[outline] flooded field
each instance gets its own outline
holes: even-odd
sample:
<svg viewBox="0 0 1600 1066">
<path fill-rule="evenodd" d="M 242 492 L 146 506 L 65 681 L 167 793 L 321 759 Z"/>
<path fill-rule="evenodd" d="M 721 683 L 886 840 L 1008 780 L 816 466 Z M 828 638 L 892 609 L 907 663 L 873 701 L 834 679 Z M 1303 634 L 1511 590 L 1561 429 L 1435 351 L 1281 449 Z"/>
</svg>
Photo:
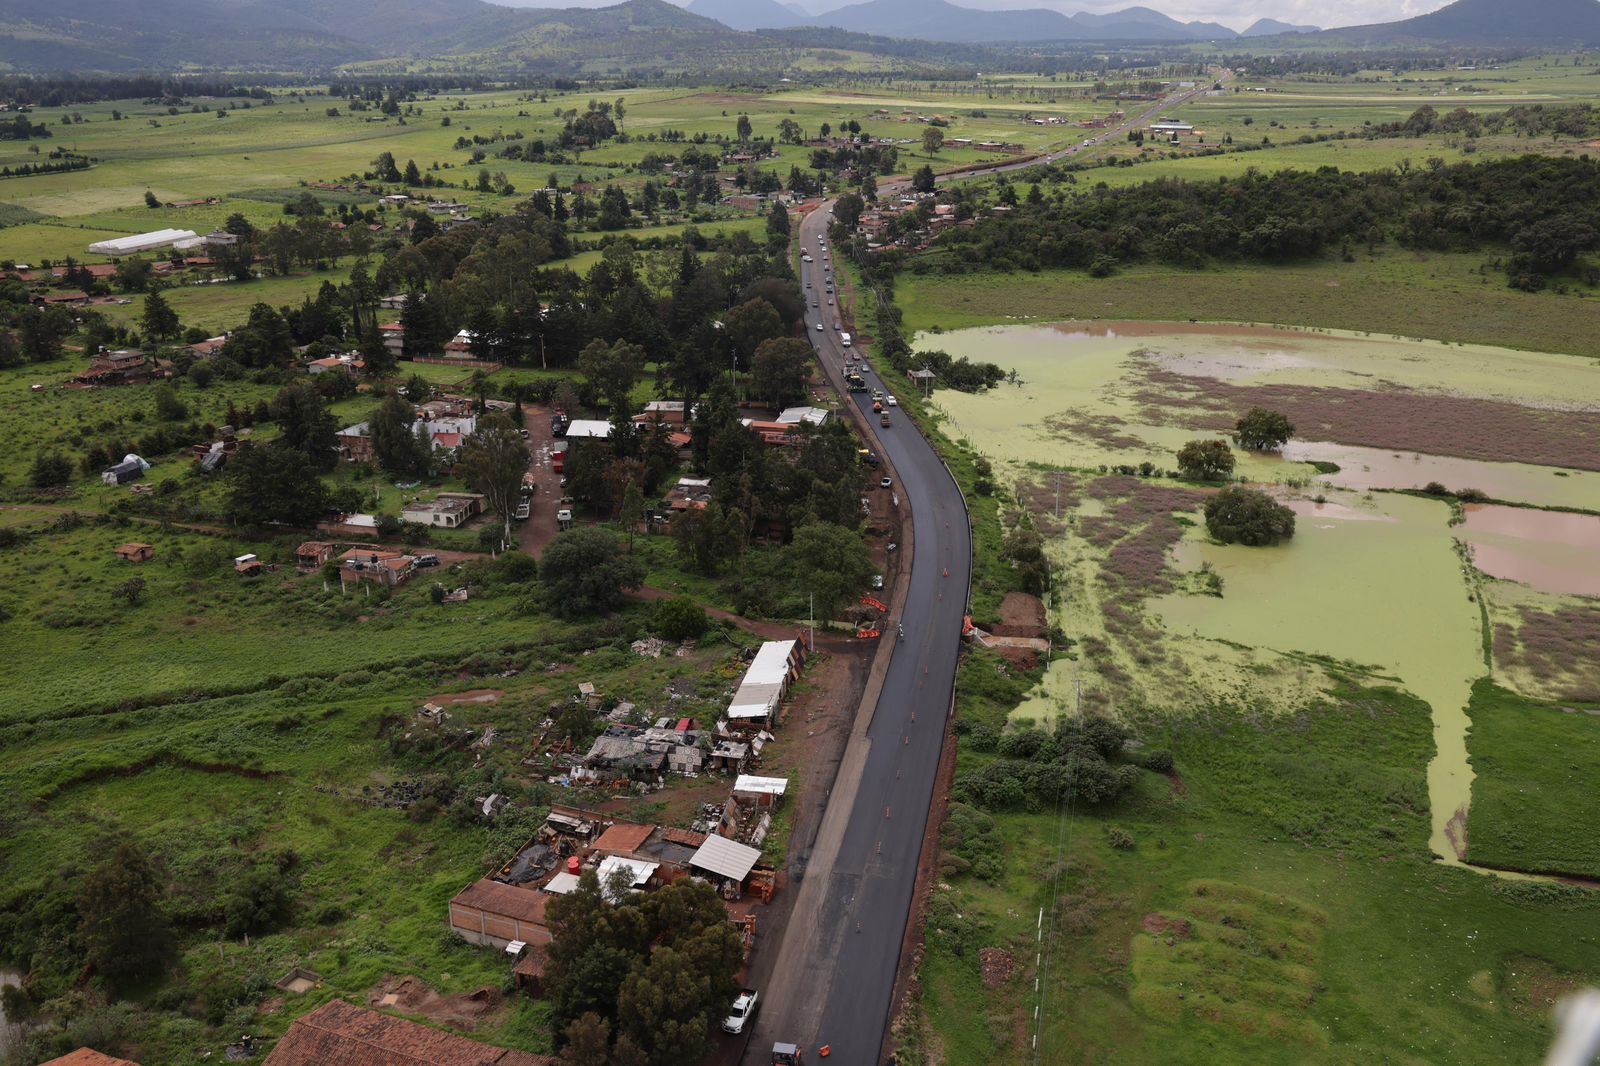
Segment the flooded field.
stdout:
<svg viewBox="0 0 1600 1066">
<path fill-rule="evenodd" d="M 1167 469 L 1184 441 L 1225 431 L 1218 394 L 1243 411 L 1253 394 L 1302 402 L 1298 425 L 1309 417 L 1371 433 L 1375 421 L 1441 444 L 1440 454 L 1317 440 L 1293 443 L 1282 457 L 1239 454 L 1239 474 L 1287 494 L 1299 520 L 1294 540 L 1272 549 L 1211 544 L 1195 511 L 1171 554 L 1174 590 L 1151 595 L 1130 613 L 1104 532 L 1109 509 L 1102 500 L 1073 498 L 1049 546 L 1069 593 L 1057 623 L 1080 644 L 1080 662 L 1055 662 L 1037 694 L 1015 712 L 1018 718 L 1047 718 L 1106 688 L 1148 706 L 1228 705 L 1288 713 L 1314 699 L 1329 682 L 1319 663 L 1332 659 L 1403 688 L 1430 704 L 1437 750 L 1428 772 L 1433 851 L 1447 861 L 1459 861 L 1473 778 L 1466 745 L 1471 685 L 1489 672 L 1476 577 L 1459 555 L 1458 537 L 1484 573 L 1548 592 L 1600 596 L 1600 517 L 1495 506 L 1471 506 L 1455 527 L 1448 502 L 1373 491 L 1434 483 L 1527 504 L 1600 510 L 1600 457 L 1584 452 L 1600 418 L 1600 368 L 1588 360 L 1412 341 L 1247 327 L 1067 322 L 1059 326 L 998 327 L 920 338 L 918 344 L 1016 369 L 1021 381 L 975 397 L 942 391 L 937 398 L 957 434 L 1006 468 L 1008 480 L 1041 484 L 1038 465 L 1093 471 L 1145 462 Z M 1575 459 L 1569 467 L 1493 460 L 1499 440 L 1515 438 L 1524 454 Z M 1328 416 L 1307 399 L 1313 394 L 1334 400 Z M 1312 462 L 1337 464 L 1338 471 L 1320 475 Z M 1221 595 L 1202 593 L 1219 578 Z"/>
<path fill-rule="evenodd" d="M 1491 505 L 1467 505 L 1464 525 L 1456 532 L 1470 545 L 1474 567 L 1493 577 L 1524 584 L 1546 592 L 1600 597 L 1600 517 L 1596 516 Z"/>
</svg>

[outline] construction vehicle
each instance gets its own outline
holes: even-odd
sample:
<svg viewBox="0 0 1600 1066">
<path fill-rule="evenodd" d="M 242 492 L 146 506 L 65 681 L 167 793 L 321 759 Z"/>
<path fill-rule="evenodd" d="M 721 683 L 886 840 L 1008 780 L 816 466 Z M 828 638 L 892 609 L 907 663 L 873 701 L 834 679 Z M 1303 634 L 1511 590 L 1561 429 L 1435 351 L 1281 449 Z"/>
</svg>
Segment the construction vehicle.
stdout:
<svg viewBox="0 0 1600 1066">
<path fill-rule="evenodd" d="M 853 392 L 866 391 L 867 387 L 865 382 L 859 371 L 852 371 L 846 375 L 847 388 Z"/>
<path fill-rule="evenodd" d="M 802 1066 L 803 1060 L 803 1052 L 796 1044 L 778 1042 L 773 1045 L 771 1056 L 771 1066 Z"/>
</svg>

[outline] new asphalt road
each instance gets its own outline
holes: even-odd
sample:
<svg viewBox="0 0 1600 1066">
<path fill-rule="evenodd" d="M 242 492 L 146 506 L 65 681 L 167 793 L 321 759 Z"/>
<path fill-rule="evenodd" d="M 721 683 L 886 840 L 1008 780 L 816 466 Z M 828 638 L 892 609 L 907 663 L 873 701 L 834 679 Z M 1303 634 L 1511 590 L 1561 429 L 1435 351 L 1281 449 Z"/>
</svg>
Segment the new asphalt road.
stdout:
<svg viewBox="0 0 1600 1066">
<path fill-rule="evenodd" d="M 895 494 L 897 506 L 909 506 L 912 520 L 912 567 L 902 611 L 886 622 L 883 639 L 896 643 L 876 702 L 866 701 L 831 793 L 824 821 L 809 853 L 791 862 L 792 888 L 800 893 L 743 1060 L 744 1066 L 767 1066 L 774 1041 L 797 1043 L 814 1064 L 827 1046 L 830 1065 L 867 1066 L 880 1061 L 941 753 L 946 720 L 951 711 L 970 576 L 971 532 L 961 492 L 932 446 L 898 407 L 885 407 L 891 424 L 883 428 L 873 407 L 872 390 L 888 391 L 874 372 L 866 370 L 867 392 L 846 392 L 842 372 L 845 362 L 861 362 L 862 354 L 845 346 L 826 236 L 831 204 L 805 215 L 800 228 L 802 251 L 814 261 L 802 265 L 808 332 L 829 380 L 861 411 L 879 440 L 892 484 L 874 491 Z M 1053 154 L 967 173 L 967 177 L 1048 163 L 1112 139 L 1205 92 L 1210 86 L 1164 100 L 1127 124 Z M 901 191 L 893 184 L 881 187 L 880 193 Z"/>
</svg>

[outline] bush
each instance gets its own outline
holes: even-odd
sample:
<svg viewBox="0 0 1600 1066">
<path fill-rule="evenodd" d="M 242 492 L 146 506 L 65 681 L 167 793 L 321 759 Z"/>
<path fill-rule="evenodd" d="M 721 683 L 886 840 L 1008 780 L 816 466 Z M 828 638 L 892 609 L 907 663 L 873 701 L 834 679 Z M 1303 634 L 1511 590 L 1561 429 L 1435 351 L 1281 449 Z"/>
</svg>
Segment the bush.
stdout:
<svg viewBox="0 0 1600 1066">
<path fill-rule="evenodd" d="M 1180 473 L 1184 478 L 1203 481 L 1219 481 L 1232 474 L 1235 468 L 1235 460 L 1231 450 L 1225 441 L 1211 439 L 1190 441 L 1177 451 L 1177 461 Z"/>
<path fill-rule="evenodd" d="M 1261 491 L 1231 485 L 1206 502 L 1204 511 L 1208 532 L 1224 544 L 1236 543 L 1251 546 L 1272 545 L 1292 537 L 1295 530 L 1295 517 L 1292 511 Z"/>
<path fill-rule="evenodd" d="M 676 641 L 695 639 L 703 635 L 710 623 L 704 608 L 683 596 L 659 602 L 655 607 L 653 621 L 655 630 L 662 639 Z"/>
</svg>

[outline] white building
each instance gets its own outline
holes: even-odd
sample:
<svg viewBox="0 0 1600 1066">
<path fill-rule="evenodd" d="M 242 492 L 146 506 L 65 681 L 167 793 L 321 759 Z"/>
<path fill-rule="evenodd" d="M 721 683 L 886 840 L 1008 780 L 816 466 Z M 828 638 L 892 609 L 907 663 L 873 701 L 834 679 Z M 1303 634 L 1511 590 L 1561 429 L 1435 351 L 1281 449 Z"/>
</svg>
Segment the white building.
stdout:
<svg viewBox="0 0 1600 1066">
<path fill-rule="evenodd" d="M 194 231 L 168 228 L 137 235 L 112 239 L 91 244 L 87 251 L 93 254 L 118 257 L 172 246 L 179 242 L 195 240 L 199 237 Z"/>
</svg>

